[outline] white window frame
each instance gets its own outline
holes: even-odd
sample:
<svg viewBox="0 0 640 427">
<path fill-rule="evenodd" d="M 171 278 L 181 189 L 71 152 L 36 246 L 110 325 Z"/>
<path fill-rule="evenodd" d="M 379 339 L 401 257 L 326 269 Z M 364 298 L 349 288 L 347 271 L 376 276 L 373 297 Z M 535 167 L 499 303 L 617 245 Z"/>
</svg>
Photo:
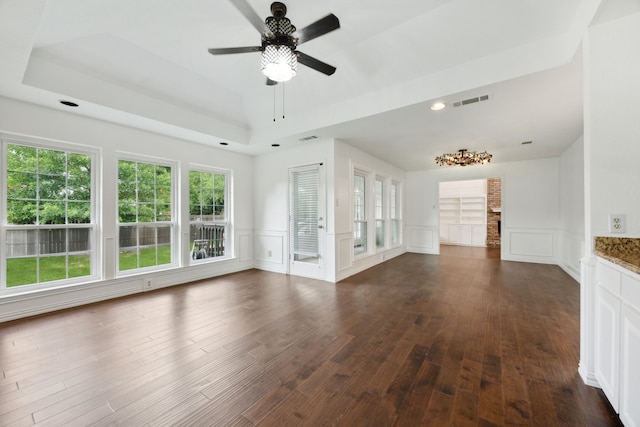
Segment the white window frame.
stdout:
<svg viewBox="0 0 640 427">
<path fill-rule="evenodd" d="M 189 265 L 196 265 L 206 263 L 217 262 L 230 259 L 234 257 L 234 250 L 233 221 L 231 197 L 232 177 L 232 170 L 192 164 L 190 164 L 187 173 L 187 205 L 186 209 L 187 213 L 187 219 L 189 230 L 188 246 L 189 256 Z M 190 175 L 192 171 L 199 172 L 222 175 L 225 177 L 224 200 L 224 219 L 201 222 L 191 220 L 190 203 Z M 197 247 L 195 253 L 193 243 L 191 240 L 191 226 L 198 223 L 215 226 L 224 225 L 224 255 L 218 256 L 210 256 L 202 257 L 198 256 Z"/>
<path fill-rule="evenodd" d="M 116 240 L 116 260 L 115 265 L 116 277 L 123 277 L 146 273 L 153 271 L 160 271 L 170 269 L 180 265 L 180 259 L 178 255 L 180 248 L 180 239 L 178 238 L 179 226 L 177 215 L 178 211 L 178 197 L 177 180 L 176 178 L 179 172 L 179 164 L 180 163 L 162 158 L 124 153 L 117 153 L 115 169 L 115 218 Z M 171 198 L 170 221 L 144 222 L 119 222 L 119 162 L 124 161 L 148 164 L 171 168 Z M 155 265 L 124 270 L 120 271 L 120 237 L 121 227 L 127 226 L 140 225 L 140 224 L 163 225 L 168 225 L 170 229 L 171 263 Z"/>
<path fill-rule="evenodd" d="M 0 166 L 0 198 L 3 207 L 0 213 L 0 251 L 0 269 L 2 273 L 0 283 L 0 294 L 14 294 L 56 288 L 65 286 L 82 284 L 100 279 L 102 270 L 102 248 L 100 244 L 101 240 L 99 235 L 101 188 L 99 180 L 101 174 L 99 170 L 100 164 L 99 160 L 100 150 L 79 144 L 0 133 L 0 146 L 2 162 Z M 90 219 L 89 223 L 73 224 L 23 224 L 16 225 L 8 224 L 6 179 L 7 175 L 7 151 L 8 145 L 18 145 L 45 150 L 63 151 L 68 153 L 86 155 L 91 158 L 91 174 Z M 16 230 L 54 230 L 56 229 L 89 229 L 89 251 L 90 274 L 85 276 L 20 285 L 8 288 L 6 282 L 6 242 L 7 231 Z M 65 256 L 73 255 L 75 253 L 66 251 Z"/>
</svg>

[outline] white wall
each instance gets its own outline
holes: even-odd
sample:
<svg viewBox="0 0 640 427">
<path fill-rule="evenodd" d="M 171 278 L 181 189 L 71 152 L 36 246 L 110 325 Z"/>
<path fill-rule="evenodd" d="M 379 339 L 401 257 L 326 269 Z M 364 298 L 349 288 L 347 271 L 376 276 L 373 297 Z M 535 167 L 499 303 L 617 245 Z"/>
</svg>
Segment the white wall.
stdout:
<svg viewBox="0 0 640 427">
<path fill-rule="evenodd" d="M 621 213 L 626 215 L 628 232 L 618 237 L 640 237 L 640 192 L 638 188 L 640 181 L 640 169 L 637 164 L 640 157 L 640 105 L 637 101 L 637 96 L 640 92 L 640 25 L 640 14 L 636 13 L 625 17 L 592 27 L 587 38 L 585 59 L 586 109 L 585 113 L 586 129 L 585 137 L 586 155 L 585 161 L 588 172 L 585 177 L 588 195 L 587 207 L 590 217 L 587 232 L 589 236 L 613 236 L 608 230 L 608 213 Z"/>
<path fill-rule="evenodd" d="M 254 159 L 255 227 L 255 266 L 261 269 L 283 273 L 288 271 L 289 250 L 288 245 L 288 172 L 291 167 L 320 163 L 324 164 L 326 180 L 326 220 L 324 274 L 324 281 L 336 282 L 399 254 L 404 251 L 401 246 L 377 252 L 369 256 L 353 259 L 353 216 L 351 208 L 352 198 L 352 167 L 354 163 L 385 176 L 403 182 L 404 172 L 389 164 L 352 147 L 340 141 L 329 140 L 316 142 L 290 149 L 277 149 L 270 153 L 258 156 Z"/>
<path fill-rule="evenodd" d="M 13 135 L 22 135 L 37 139 L 41 138 L 99 148 L 102 186 L 102 202 L 98 207 L 102 218 L 99 241 L 95 246 L 104 273 L 100 280 L 68 288 L 52 289 L 32 294 L 8 295 L 0 297 L 0 321 L 144 291 L 143 280 L 151 277 L 154 289 L 250 268 L 253 266 L 253 162 L 250 157 L 231 152 L 97 120 L 55 109 L 51 109 L 0 97 L 0 132 Z M 115 278 L 115 245 L 117 210 L 116 206 L 117 168 L 117 156 L 119 152 L 124 152 L 170 160 L 178 163 L 179 168 L 177 177 L 182 190 L 182 204 L 188 203 L 188 166 L 192 163 L 232 170 L 233 198 L 231 202 L 235 240 L 233 244 L 236 253 L 232 259 L 185 268 L 181 266 L 172 269 L 139 275 Z M 180 264 L 184 265 L 188 259 L 188 216 L 179 217 L 182 234 L 177 236 L 181 257 Z"/>
<path fill-rule="evenodd" d="M 637 2 L 633 3 L 635 13 L 620 17 L 616 13 L 615 6 L 620 6 L 621 2 L 609 2 L 600 13 L 600 21 L 590 27 L 584 42 L 585 100 L 584 171 L 585 181 L 585 255 L 581 267 L 581 325 L 580 374 L 586 383 L 596 385 L 594 362 L 595 356 L 595 306 L 596 290 L 594 240 L 595 236 L 640 237 L 640 192 L 637 187 L 640 182 L 640 169 L 637 162 L 640 157 L 640 107 L 636 100 L 636 94 L 640 93 L 640 45 L 640 15 Z M 608 213 L 626 214 L 626 234 L 608 233 Z"/>
<path fill-rule="evenodd" d="M 335 211 L 335 221 L 334 232 L 327 241 L 327 245 L 333 245 L 335 252 L 335 279 L 338 281 L 357 273 L 398 255 L 402 254 L 405 250 L 404 244 L 391 248 L 376 251 L 367 255 L 360 255 L 356 258 L 354 257 L 353 226 L 352 194 L 353 190 L 353 168 L 357 167 L 400 182 L 401 186 L 401 191 L 405 192 L 405 173 L 400 169 L 382 160 L 361 151 L 341 141 L 335 141 L 334 154 L 334 162 L 335 193 L 332 201 Z M 406 209 L 402 207 L 403 214 Z"/>
<path fill-rule="evenodd" d="M 580 271 L 580 260 L 584 255 L 584 149 L 583 138 L 580 138 L 566 150 L 560 158 L 560 242 L 558 264 L 577 281 L 579 281 Z"/>
<path fill-rule="evenodd" d="M 502 234 L 501 257 L 505 260 L 545 263 L 556 263 L 558 254 L 558 228 L 560 215 L 559 194 L 559 158 L 506 163 L 495 163 L 464 168 L 445 167 L 431 170 L 411 172 L 407 172 L 406 211 L 406 242 L 408 251 L 435 254 L 439 253 L 439 208 L 438 186 L 441 181 L 496 178 L 502 178 Z"/>
<path fill-rule="evenodd" d="M 254 223 L 255 229 L 255 266 L 260 269 L 282 273 L 288 273 L 289 246 L 288 241 L 288 188 L 289 168 L 314 164 L 323 163 L 327 182 L 325 198 L 331 201 L 333 197 L 333 181 L 332 176 L 333 154 L 333 140 L 311 142 L 303 146 L 290 149 L 276 148 L 270 153 L 261 155 L 254 158 L 254 180 L 253 185 L 255 209 Z M 326 280 L 330 280 L 334 276 L 331 272 L 333 253 L 329 247 L 325 254 L 325 266 Z M 327 234 L 333 233 L 332 207 L 328 203 L 326 216 L 327 221 L 325 230 Z"/>
</svg>

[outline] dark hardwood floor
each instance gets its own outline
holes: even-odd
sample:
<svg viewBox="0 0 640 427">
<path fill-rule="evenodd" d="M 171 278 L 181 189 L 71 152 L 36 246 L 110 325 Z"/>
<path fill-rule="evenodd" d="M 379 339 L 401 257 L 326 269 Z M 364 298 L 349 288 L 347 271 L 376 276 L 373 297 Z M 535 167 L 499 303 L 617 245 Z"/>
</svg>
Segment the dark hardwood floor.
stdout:
<svg viewBox="0 0 640 427">
<path fill-rule="evenodd" d="M 600 390 L 585 386 L 577 374 L 579 354 L 579 285 L 556 266 L 507 262 L 498 259 L 445 254 L 441 256 L 405 254 L 335 285 L 323 282 L 254 270 L 0 325 L 0 426 L 102 426 L 113 425 L 136 426 L 287 426 L 291 425 L 390 426 L 503 426 L 615 426 L 620 424 Z"/>
</svg>

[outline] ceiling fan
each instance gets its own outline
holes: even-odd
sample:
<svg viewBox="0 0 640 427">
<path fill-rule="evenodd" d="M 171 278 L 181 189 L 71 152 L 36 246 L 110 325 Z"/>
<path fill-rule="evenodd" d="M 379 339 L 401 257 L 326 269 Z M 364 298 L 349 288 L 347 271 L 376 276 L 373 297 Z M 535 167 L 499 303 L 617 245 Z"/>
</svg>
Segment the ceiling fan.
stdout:
<svg viewBox="0 0 640 427">
<path fill-rule="evenodd" d="M 245 0 L 230 0 L 234 5 L 261 34 L 261 46 L 222 48 L 211 48 L 207 51 L 213 55 L 220 55 L 253 52 L 262 52 L 261 68 L 263 73 L 267 78 L 267 85 L 274 85 L 288 80 L 295 76 L 298 62 L 324 74 L 331 75 L 335 72 L 336 68 L 297 50 L 298 45 L 311 40 L 340 28 L 339 19 L 332 13 L 302 29 L 298 30 L 286 16 L 287 9 L 284 3 L 274 1 L 271 5 L 271 15 L 263 21 Z"/>
</svg>

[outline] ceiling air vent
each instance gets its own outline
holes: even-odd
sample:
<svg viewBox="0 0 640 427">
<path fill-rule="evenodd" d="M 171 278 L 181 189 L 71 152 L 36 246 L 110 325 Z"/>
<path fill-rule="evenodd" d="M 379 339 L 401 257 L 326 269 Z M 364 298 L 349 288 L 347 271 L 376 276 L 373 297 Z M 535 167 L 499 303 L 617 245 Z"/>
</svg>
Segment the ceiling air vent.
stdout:
<svg viewBox="0 0 640 427">
<path fill-rule="evenodd" d="M 304 137 L 299 139 L 299 141 L 303 141 L 302 142 L 311 140 L 319 138 L 317 136 L 313 135 L 310 136 Z"/>
<path fill-rule="evenodd" d="M 482 96 L 470 98 L 463 100 L 454 102 L 452 105 L 455 107 L 459 107 L 471 104 L 489 100 L 489 95 L 482 95 Z"/>
</svg>

